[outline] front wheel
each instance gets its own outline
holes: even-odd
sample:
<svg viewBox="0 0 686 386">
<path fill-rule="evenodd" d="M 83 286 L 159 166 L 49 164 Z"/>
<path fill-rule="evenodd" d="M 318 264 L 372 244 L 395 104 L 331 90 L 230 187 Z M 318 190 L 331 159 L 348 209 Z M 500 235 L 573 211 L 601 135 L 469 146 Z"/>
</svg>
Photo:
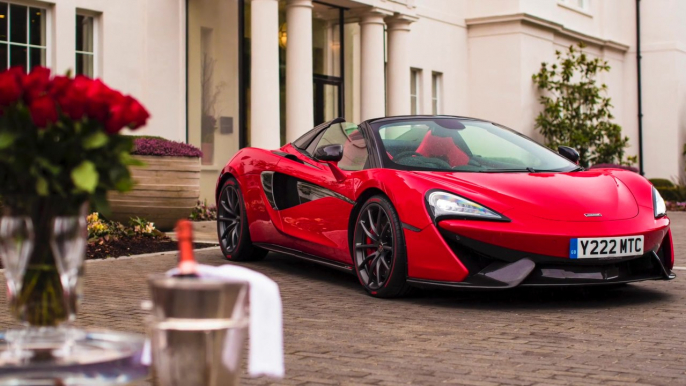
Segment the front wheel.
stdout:
<svg viewBox="0 0 686 386">
<path fill-rule="evenodd" d="M 222 188 L 217 207 L 217 225 L 218 239 L 222 252 L 227 259 L 234 261 L 252 261 L 259 260 L 265 257 L 268 252 L 253 245 L 250 236 L 244 201 L 238 182 L 233 178 L 229 178 L 224 184 Z"/>
<path fill-rule="evenodd" d="M 386 197 L 378 195 L 372 197 L 366 201 L 360 211 L 355 224 L 353 242 L 353 260 L 358 279 L 370 295 L 383 298 L 391 298 L 401 296 L 407 293 L 410 288 L 406 282 L 407 260 L 405 241 L 400 221 L 397 213 L 390 201 Z"/>
</svg>

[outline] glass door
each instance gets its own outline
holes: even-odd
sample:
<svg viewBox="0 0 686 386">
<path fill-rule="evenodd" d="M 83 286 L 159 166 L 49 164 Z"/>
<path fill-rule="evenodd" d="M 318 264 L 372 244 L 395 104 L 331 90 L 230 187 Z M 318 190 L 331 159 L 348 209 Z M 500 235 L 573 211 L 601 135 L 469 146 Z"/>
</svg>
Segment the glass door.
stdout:
<svg viewBox="0 0 686 386">
<path fill-rule="evenodd" d="M 317 2 L 313 3 L 313 60 L 314 124 L 317 125 L 335 118 L 344 116 L 344 61 L 342 56 L 344 39 L 343 27 L 344 23 L 344 9 Z"/>
</svg>

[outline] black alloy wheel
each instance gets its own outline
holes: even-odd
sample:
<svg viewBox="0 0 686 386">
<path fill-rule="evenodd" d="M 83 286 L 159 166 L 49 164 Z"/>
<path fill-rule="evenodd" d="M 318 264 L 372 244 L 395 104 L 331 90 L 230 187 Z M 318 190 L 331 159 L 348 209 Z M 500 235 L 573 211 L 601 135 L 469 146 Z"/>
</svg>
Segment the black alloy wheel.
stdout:
<svg viewBox="0 0 686 386">
<path fill-rule="evenodd" d="M 359 281 L 372 296 L 387 298 L 404 295 L 410 288 L 406 283 L 407 260 L 405 243 L 400 222 L 397 213 L 388 199 L 382 196 L 373 196 L 363 206 L 360 211 L 355 225 L 353 241 L 353 260 Z"/>
<path fill-rule="evenodd" d="M 251 242 L 243 197 L 239 185 L 235 179 L 231 178 L 224 183 L 222 188 L 217 207 L 217 230 L 220 247 L 225 257 L 230 260 L 237 261 L 247 261 L 263 259 L 266 255 L 268 251 L 255 247 Z"/>
</svg>

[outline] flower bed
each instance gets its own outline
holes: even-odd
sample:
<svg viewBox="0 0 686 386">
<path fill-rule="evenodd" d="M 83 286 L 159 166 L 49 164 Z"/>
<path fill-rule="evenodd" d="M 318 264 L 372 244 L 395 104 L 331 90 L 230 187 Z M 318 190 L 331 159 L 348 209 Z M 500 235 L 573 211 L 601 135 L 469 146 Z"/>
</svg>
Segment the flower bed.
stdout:
<svg viewBox="0 0 686 386">
<path fill-rule="evenodd" d="M 103 259 L 107 258 L 177 250 L 177 243 L 155 228 L 154 224 L 138 217 L 130 220 L 129 224 L 125 225 L 115 221 L 110 221 L 100 218 L 99 213 L 93 213 L 87 217 L 89 242 L 87 248 L 87 259 Z M 205 248 L 213 246 L 213 244 L 195 243 L 194 248 Z"/>
<path fill-rule="evenodd" d="M 217 209 L 216 205 L 208 205 L 206 200 L 202 201 L 198 201 L 196 205 L 193 209 L 189 217 L 191 221 L 217 221 Z"/>
<path fill-rule="evenodd" d="M 172 141 L 157 137 L 134 137 L 134 149 L 132 152 L 133 155 L 148 156 L 182 157 L 193 158 L 199 158 L 202 156 L 202 152 L 197 148 L 191 145 L 179 142 Z"/>
</svg>

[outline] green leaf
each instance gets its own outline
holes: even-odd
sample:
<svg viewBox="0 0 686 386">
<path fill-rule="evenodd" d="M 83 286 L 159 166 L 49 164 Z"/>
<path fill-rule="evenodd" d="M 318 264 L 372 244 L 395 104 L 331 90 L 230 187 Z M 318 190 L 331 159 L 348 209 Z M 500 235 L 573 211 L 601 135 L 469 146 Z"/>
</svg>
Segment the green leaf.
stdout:
<svg viewBox="0 0 686 386">
<path fill-rule="evenodd" d="M 117 191 L 122 192 L 126 192 L 131 190 L 135 184 L 134 185 L 134 181 L 130 178 L 123 178 L 119 180 L 118 180 L 115 185 Z"/>
<path fill-rule="evenodd" d="M 86 192 L 90 193 L 94 192 L 98 184 L 99 175 L 94 164 L 89 161 L 84 161 L 71 171 L 71 177 L 72 181 L 77 188 Z"/>
<path fill-rule="evenodd" d="M 41 157 L 36 157 L 36 163 L 49 172 L 54 175 L 58 175 L 60 173 L 61 169 L 58 165 L 53 165 L 48 159 Z"/>
<path fill-rule="evenodd" d="M 84 148 L 88 150 L 92 149 L 96 149 L 102 147 L 107 144 L 108 140 L 108 136 L 104 133 L 99 131 L 84 138 L 82 143 Z"/>
<path fill-rule="evenodd" d="M 120 155 L 120 162 L 125 165 L 130 166 L 147 166 L 146 163 L 131 156 L 129 152 L 121 152 Z"/>
<path fill-rule="evenodd" d="M 16 134 L 9 132 L 5 131 L 1 131 L 3 132 L 0 132 L 0 149 L 5 149 L 11 146 L 14 142 L 16 138 Z"/>
<path fill-rule="evenodd" d="M 36 182 L 36 190 L 39 196 L 47 196 L 48 194 L 48 181 L 44 178 L 40 176 L 38 176 Z"/>
<path fill-rule="evenodd" d="M 107 198 L 106 193 L 95 193 L 91 198 L 95 211 L 106 217 L 111 214 L 111 209 L 108 202 Z"/>
</svg>

